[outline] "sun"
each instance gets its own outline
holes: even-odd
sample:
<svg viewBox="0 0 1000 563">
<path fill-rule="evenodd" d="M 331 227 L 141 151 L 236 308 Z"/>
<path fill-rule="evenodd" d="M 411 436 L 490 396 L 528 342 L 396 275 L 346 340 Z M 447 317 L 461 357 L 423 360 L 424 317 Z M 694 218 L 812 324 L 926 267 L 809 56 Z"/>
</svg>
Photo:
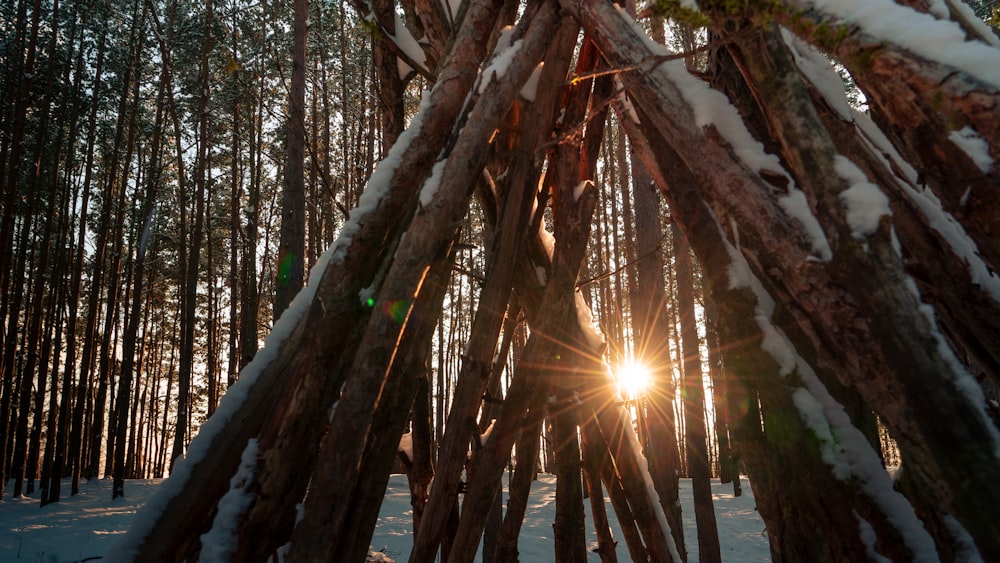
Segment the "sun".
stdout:
<svg viewBox="0 0 1000 563">
<path fill-rule="evenodd" d="M 646 392 L 652 385 L 652 379 L 650 371 L 647 366 L 637 362 L 631 361 L 620 365 L 617 371 L 617 378 L 620 391 L 628 400 Z"/>
</svg>

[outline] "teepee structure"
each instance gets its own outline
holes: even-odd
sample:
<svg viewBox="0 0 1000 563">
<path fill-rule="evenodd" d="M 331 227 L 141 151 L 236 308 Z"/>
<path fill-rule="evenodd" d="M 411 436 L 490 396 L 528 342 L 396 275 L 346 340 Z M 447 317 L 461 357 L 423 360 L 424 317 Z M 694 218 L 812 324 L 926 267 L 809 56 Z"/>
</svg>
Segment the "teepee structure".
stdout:
<svg viewBox="0 0 1000 563">
<path fill-rule="evenodd" d="M 665 1 L 635 10 L 600 0 L 466 0 L 456 11 L 440 1 L 359 2 L 357 7 L 380 31 L 379 60 L 383 103 L 401 105 L 404 79 L 419 73 L 429 84 L 417 112 L 372 176 L 357 208 L 268 339 L 151 503 L 109 557 L 126 561 L 265 561 L 281 551 L 285 561 L 361 561 L 365 557 L 383 491 L 421 382 L 461 223 L 472 204 L 481 206 L 491 226 L 490 262 L 435 465 L 416 451 L 408 461 L 417 522 L 411 562 L 473 560 L 512 447 L 530 452 L 546 415 L 560 439 L 556 455 L 559 513 L 554 524 L 557 561 L 583 561 L 584 483 L 595 508 L 609 494 L 624 530 L 627 553 L 635 561 L 682 561 L 669 483 L 648 465 L 604 363 L 604 343 L 576 286 L 597 194 L 592 183 L 606 119 L 614 115 L 698 259 L 718 320 L 719 349 L 733 381 L 733 441 L 750 477 L 775 561 L 1000 561 L 1000 438 L 995 401 L 1000 365 L 1000 40 L 957 2 L 777 0 L 765 2 Z M 711 66 L 699 74 L 651 38 L 647 29 L 666 18 L 707 28 Z M 513 561 L 531 467 L 517 466 L 502 524 L 492 537 L 495 561 Z M 493 359 L 504 351 L 504 319 L 525 315 L 531 332 L 505 396 L 499 397 Z M 903 469 L 895 482 L 880 464 L 875 418 L 899 445 Z M 835 64 L 844 67 L 868 100 L 868 114 L 849 107 Z M 614 560 L 615 546 L 595 509 L 602 560 Z M 488 440 L 482 440 L 477 414 L 486 407 L 497 413 Z"/>
</svg>

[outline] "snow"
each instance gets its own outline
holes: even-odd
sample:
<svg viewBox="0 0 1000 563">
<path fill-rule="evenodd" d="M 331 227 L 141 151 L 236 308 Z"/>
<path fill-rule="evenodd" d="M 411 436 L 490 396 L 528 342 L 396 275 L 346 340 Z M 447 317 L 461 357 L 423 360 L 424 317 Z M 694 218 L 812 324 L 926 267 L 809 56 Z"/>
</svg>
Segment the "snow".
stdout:
<svg viewBox="0 0 1000 563">
<path fill-rule="evenodd" d="M 914 278 L 907 276 L 907 286 L 914 295 L 919 303 L 918 309 L 926 318 L 929 323 L 931 336 L 935 340 L 937 354 L 950 368 L 950 373 L 946 374 L 957 391 L 962 394 L 972 407 L 974 412 L 980 419 L 986 429 L 993 447 L 993 455 L 1000 460 L 1000 432 L 986 409 L 986 398 L 981 385 L 958 358 L 948 342 L 938 328 L 933 307 L 923 302 Z"/>
<path fill-rule="evenodd" d="M 202 548 L 199 558 L 200 563 L 226 563 L 232 559 L 232 554 L 236 547 L 236 535 L 239 517 L 251 506 L 254 496 L 246 493 L 246 489 L 252 482 L 256 473 L 258 443 L 256 439 L 250 439 L 241 457 L 241 463 L 235 475 L 231 478 L 229 491 L 220 499 L 211 530 L 201 536 Z"/>
<path fill-rule="evenodd" d="M 545 221 L 543 217 L 539 224 L 538 235 L 543 248 L 550 260 L 554 257 L 555 239 L 551 232 L 545 227 Z M 534 208 L 533 210 L 533 216 L 534 214 Z"/>
<path fill-rule="evenodd" d="M 953 0 L 947 3 L 953 8 L 957 10 L 978 36 L 977 38 L 982 40 L 994 47 L 1000 48 L 1000 38 L 995 33 L 993 29 L 977 16 L 970 6 L 966 2 L 969 0 Z M 950 17 L 945 6 L 945 18 Z M 945 3 L 941 0 L 936 0 L 940 3 Z"/>
<path fill-rule="evenodd" d="M 605 345 L 605 341 L 604 337 L 594 324 L 592 311 L 588 306 L 584 297 L 581 291 L 577 288 L 575 295 L 576 310 L 578 323 L 585 339 L 591 350 L 602 350 Z"/>
<path fill-rule="evenodd" d="M 756 509 L 752 494 L 744 476 L 742 497 L 733 497 L 731 484 L 722 484 L 716 479 L 711 483 L 722 552 L 722 561 L 729 563 L 769 562 L 770 558 L 767 535 Z M 554 521 L 556 480 L 553 475 L 539 474 L 538 479 L 532 482 L 531 491 L 518 544 L 519 560 L 525 563 L 539 563 L 554 560 L 552 525 Z M 412 513 L 409 490 L 404 476 L 391 476 L 376 530 L 371 542 L 375 550 L 382 550 L 396 561 L 407 561 L 412 547 Z M 680 479 L 680 493 L 685 539 L 690 561 L 698 561 L 698 549 L 690 479 Z M 609 500 L 604 499 L 614 539 L 618 542 L 616 550 L 619 562 L 631 562 L 619 524 Z M 588 561 L 596 563 L 600 561 L 599 555 L 591 550 L 597 545 L 589 501 L 584 501 L 588 546 Z M 506 475 L 503 479 L 503 503 L 509 498 L 506 486 L 510 479 Z M 482 561 L 481 546 L 475 561 Z"/>
<path fill-rule="evenodd" d="M 479 438 L 481 447 L 485 447 L 488 442 L 493 431 L 496 420 L 495 418 L 491 419 L 490 423 L 486 429 L 481 433 Z"/>
<path fill-rule="evenodd" d="M 360 290 L 358 295 L 360 302 L 363 306 L 368 306 L 369 300 L 373 298 L 375 294 L 374 284 Z"/>
<path fill-rule="evenodd" d="M 398 452 L 403 453 L 408 460 L 413 460 L 413 454 L 412 433 L 408 432 L 402 435 L 397 448 Z"/>
<path fill-rule="evenodd" d="M 944 210 L 938 197 L 930 189 L 916 190 L 911 186 L 917 184 L 918 174 L 898 153 L 884 134 L 865 114 L 855 113 L 855 123 L 862 132 L 873 153 L 880 156 L 889 168 L 898 167 L 904 174 L 909 183 L 902 181 L 897 183 L 904 192 L 920 209 L 927 219 L 930 226 L 942 236 L 955 254 L 965 261 L 972 283 L 977 284 L 996 301 L 1000 302 L 1000 278 L 983 261 L 979 255 L 977 245 L 953 216 Z M 970 192 L 963 193 L 963 199 L 967 199 Z"/>
<path fill-rule="evenodd" d="M 615 89 L 619 103 L 627 116 L 636 124 L 642 124 L 633 104 L 627 95 L 627 91 L 619 76 L 615 75 L 614 78 Z"/>
<path fill-rule="evenodd" d="M 534 102 L 536 98 L 540 76 L 544 66 L 544 62 L 539 62 L 528 79 L 520 92 L 520 96 L 530 102 Z"/>
<path fill-rule="evenodd" d="M 786 29 L 781 27 L 782 37 L 790 49 L 797 66 L 806 78 L 820 93 L 834 111 L 843 119 L 847 121 L 852 121 L 851 108 L 847 100 L 843 81 L 828 58 L 811 45 L 803 41 Z"/>
<path fill-rule="evenodd" d="M 430 110 L 430 91 L 425 90 L 418 110 L 408 126 L 399 137 L 386 156 L 377 166 L 370 177 L 356 207 L 352 209 L 340 235 L 331 248 L 335 248 L 333 260 L 340 262 L 344 259 L 351 240 L 361 229 L 361 224 L 373 214 L 379 203 L 388 192 L 391 181 L 402 160 L 403 155 L 419 132 L 425 115 Z"/>
<path fill-rule="evenodd" d="M 965 528 L 957 519 L 950 515 L 945 515 L 943 519 L 945 524 L 949 531 L 955 539 L 956 549 L 955 560 L 970 563 L 983 563 L 984 561 L 973 539 Z"/>
<path fill-rule="evenodd" d="M 788 215 L 795 218 L 806 230 L 811 242 L 811 249 L 821 261 L 827 262 L 831 260 L 833 256 L 832 250 L 821 226 L 813 214 L 804 192 L 797 189 L 791 189 L 787 195 L 778 198 L 778 204 Z"/>
<path fill-rule="evenodd" d="M 426 66 L 426 57 L 424 52 L 417 41 L 406 26 L 398 12 L 395 12 L 395 35 L 392 39 L 397 46 L 413 61 L 423 66 Z"/>
<path fill-rule="evenodd" d="M 869 182 L 863 171 L 847 158 L 840 155 L 836 155 L 834 166 L 838 174 L 852 186 L 841 192 L 839 196 L 846 210 L 846 218 L 848 225 L 852 230 L 852 236 L 857 239 L 862 239 L 872 234 L 878 229 L 880 218 L 884 215 L 891 215 L 888 198 L 877 185 Z"/>
<path fill-rule="evenodd" d="M 990 155 L 988 143 L 981 137 L 971 127 L 967 126 L 960 130 L 951 132 L 948 137 L 950 141 L 966 153 L 969 157 L 983 173 L 989 173 L 993 167 L 994 161 Z"/>
<path fill-rule="evenodd" d="M 669 551 L 674 562 L 679 563 L 683 561 L 680 556 L 669 525 L 655 489 L 648 467 L 647 459 L 644 455 L 636 433 L 630 428 L 623 433 L 631 448 L 633 454 L 641 473 L 650 504 L 654 510 L 657 522 L 663 535 L 666 540 Z M 624 406 L 617 406 L 621 416 L 631 422 L 631 418 Z M 613 377 L 610 372 L 605 372 L 609 384 L 614 385 Z"/>
<path fill-rule="evenodd" d="M 419 201 L 422 207 L 427 208 L 437 195 L 443 173 L 444 167 L 447 160 L 441 160 L 433 166 L 431 175 L 425 182 L 420 192 Z"/>
<path fill-rule="evenodd" d="M 824 262 L 832 259 L 832 250 L 819 222 L 810 208 L 803 192 L 797 187 L 793 178 L 784 168 L 777 156 L 767 152 L 762 144 L 751 135 L 739 113 L 724 94 L 711 88 L 687 71 L 683 61 L 678 59 L 659 63 L 653 72 L 663 72 L 679 91 L 692 111 L 696 125 L 703 128 L 713 126 L 730 146 L 734 155 L 746 166 L 758 173 L 763 171 L 784 178 L 788 194 L 780 194 L 779 204 L 786 213 L 800 223 L 811 240 L 811 247 Z M 653 41 L 643 29 L 622 7 L 618 5 L 618 12 L 623 19 L 636 29 L 637 36 L 643 39 L 652 55 L 670 55 L 665 47 Z"/>
<path fill-rule="evenodd" d="M 506 71 L 523 44 L 523 40 L 519 39 L 509 47 L 501 50 L 500 44 L 497 47 L 496 54 L 483 72 L 482 79 L 478 92 L 482 92 L 494 79 L 500 81 L 503 77 Z"/>
<path fill-rule="evenodd" d="M 956 68 L 994 86 L 1000 86 L 1000 50 L 979 41 L 969 41 L 959 25 L 951 20 L 937 19 L 932 15 L 901 6 L 892 0 L 806 0 L 798 3 L 811 6 L 841 21 L 856 25 L 866 34 L 878 40 L 897 45 L 923 58 Z"/>
<path fill-rule="evenodd" d="M 915 555 L 914 561 L 927 562 L 937 561 L 938 557 L 933 540 L 904 496 L 894 489 L 891 476 L 882 465 L 879 455 L 871 446 L 864 434 L 855 426 L 841 404 L 831 395 L 810 365 L 798 354 L 790 340 L 772 321 L 775 303 L 758 278 L 754 275 L 742 254 L 723 237 L 731 260 L 730 273 L 730 288 L 750 288 L 757 297 L 755 319 L 765 337 L 761 348 L 771 355 L 779 365 L 781 375 L 796 373 L 804 385 L 793 393 L 793 401 L 803 421 L 819 440 L 823 461 L 829 465 L 834 476 L 842 480 L 857 479 L 861 489 L 886 516 L 888 520 L 899 532 L 903 541 Z"/>
<path fill-rule="evenodd" d="M 411 66 L 405 62 L 401 57 L 397 57 L 396 61 L 397 67 L 397 72 L 400 80 L 405 80 L 409 73 L 413 70 Z"/>
<path fill-rule="evenodd" d="M 878 563 L 892 563 L 890 559 L 883 556 L 876 551 L 875 544 L 877 539 L 877 535 L 872 525 L 859 514 L 855 510 L 854 515 L 858 519 L 860 536 L 866 548 L 867 554 L 871 561 Z"/>
<path fill-rule="evenodd" d="M 129 480 L 126 484 L 127 497 L 112 501 L 110 479 L 82 483 L 80 494 L 39 509 L 37 495 L 13 499 L 7 495 L 0 504 L 0 561 L 22 561 L 28 563 L 63 563 L 110 555 L 115 539 L 124 532 L 142 505 L 150 500 L 163 485 L 163 480 Z M 768 562 L 770 558 L 767 534 L 756 510 L 751 488 L 747 487 L 744 476 L 743 497 L 732 497 L 732 484 L 723 485 L 714 479 L 712 486 L 724 562 L 736 563 Z M 387 557 L 397 561 L 407 561 L 412 544 L 412 513 L 409 491 L 405 475 L 392 475 L 389 481 L 372 544 L 371 557 Z M 555 477 L 541 473 L 532 488 L 519 543 L 520 561 L 534 563 L 554 560 L 552 526 L 555 513 Z M 697 561 L 697 545 L 690 480 L 682 478 L 680 492 L 686 541 L 691 561 Z M 617 547 L 619 561 L 630 561 L 622 534 L 610 502 L 605 501 Z M 587 501 L 588 539 L 592 547 L 597 544 Z M 588 552 L 588 561 L 599 562 L 597 553 Z M 68 479 L 63 488 L 68 490 Z"/>
</svg>

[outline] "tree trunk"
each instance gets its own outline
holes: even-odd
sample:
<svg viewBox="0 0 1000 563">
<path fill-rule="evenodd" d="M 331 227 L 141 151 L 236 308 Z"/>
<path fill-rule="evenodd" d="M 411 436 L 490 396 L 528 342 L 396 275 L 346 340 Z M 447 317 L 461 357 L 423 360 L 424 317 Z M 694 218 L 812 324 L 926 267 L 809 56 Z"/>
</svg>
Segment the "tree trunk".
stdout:
<svg viewBox="0 0 1000 563">
<path fill-rule="evenodd" d="M 582 562 L 587 560 L 586 537 L 584 524 L 583 493 L 581 485 L 581 466 L 573 395 L 571 391 L 564 389 L 556 394 L 556 403 L 552 406 L 553 432 L 556 444 L 555 452 L 556 498 L 556 513 L 553 525 L 553 534 L 555 546 L 555 562 Z"/>
<path fill-rule="evenodd" d="M 712 294 L 706 291 L 703 296 L 705 305 L 706 340 L 711 381 L 716 432 L 718 447 L 719 472 L 721 484 L 733 482 L 733 494 L 738 497 L 742 494 L 740 474 L 735 451 L 730 442 L 730 405 L 739 406 L 739 401 L 729 401 L 734 396 L 733 387 L 738 384 L 731 377 L 724 366 L 718 334 L 718 319 Z"/>
<path fill-rule="evenodd" d="M 670 334 L 667 318 L 667 298 L 664 288 L 664 272 L 662 243 L 664 230 L 660 222 L 659 203 L 653 182 L 640 159 L 633 158 L 632 163 L 633 191 L 635 200 L 638 261 L 636 266 L 638 281 L 638 293 L 632 305 L 634 330 L 636 334 L 637 361 L 651 371 L 652 387 L 646 398 L 649 429 L 649 447 L 646 452 L 652 477 L 680 553 L 685 553 L 679 494 L 680 463 L 674 414 L 675 388 L 669 342 Z"/>
<path fill-rule="evenodd" d="M 304 158 L 305 134 L 305 71 L 307 20 L 309 16 L 308 0 L 293 0 L 293 43 L 289 114 L 287 125 L 287 157 L 285 169 L 285 180 L 281 207 L 282 211 L 275 296 L 273 314 L 276 321 L 303 286 L 304 273 L 305 227 Z"/>
<path fill-rule="evenodd" d="M 209 81 L 207 58 L 212 46 L 211 26 L 213 18 L 212 1 L 206 4 L 205 20 L 206 29 L 203 41 L 200 81 L 201 93 L 198 104 L 198 153 L 195 168 L 193 224 L 187 243 L 189 250 L 186 262 L 183 266 L 181 322 L 181 343 L 178 382 L 177 417 L 170 462 L 171 471 L 185 451 L 188 440 L 189 420 L 192 399 L 190 389 L 192 381 L 194 361 L 194 338 L 196 325 L 197 291 L 200 267 L 201 248 L 205 218 L 206 173 L 208 165 L 209 144 L 208 133 L 209 121 L 208 117 Z M 167 97 L 172 109 L 179 161 L 181 157 L 181 138 L 171 93 Z"/>
<path fill-rule="evenodd" d="M 144 282 L 146 263 L 146 253 L 151 237 L 156 206 L 157 188 L 160 182 L 159 163 L 160 142 L 162 126 L 162 105 L 165 89 L 171 87 L 169 72 L 165 66 L 161 74 L 161 86 L 159 91 L 156 116 L 153 128 L 145 190 L 139 214 L 143 221 L 139 235 L 133 260 L 132 299 L 123 341 L 121 372 L 116 403 L 116 418 L 118 422 L 114 429 L 114 458 L 112 498 L 124 497 L 124 481 L 126 473 L 126 432 L 135 366 L 136 345 L 144 293 Z"/>
<path fill-rule="evenodd" d="M 597 552 L 602 563 L 617 563 L 616 542 L 612 535 L 608 521 L 603 491 L 601 485 L 603 463 L 599 453 L 594 449 L 598 446 L 589 442 L 588 434 L 585 430 L 586 425 L 585 421 L 579 421 L 584 479 L 587 491 L 587 495 L 590 500 L 596 534 L 598 538 L 598 545 Z M 626 524 L 623 529 L 635 531 Z"/>
<path fill-rule="evenodd" d="M 677 284 L 677 303 L 680 321 L 683 356 L 683 391 L 685 424 L 686 430 L 685 437 L 688 473 L 691 477 L 700 561 L 711 562 L 721 561 L 720 547 L 711 489 L 711 468 L 709 463 L 706 431 L 704 377 L 700 355 L 700 347 L 695 316 L 693 278 L 690 249 L 682 232 L 676 228 L 672 230 Z"/>
</svg>

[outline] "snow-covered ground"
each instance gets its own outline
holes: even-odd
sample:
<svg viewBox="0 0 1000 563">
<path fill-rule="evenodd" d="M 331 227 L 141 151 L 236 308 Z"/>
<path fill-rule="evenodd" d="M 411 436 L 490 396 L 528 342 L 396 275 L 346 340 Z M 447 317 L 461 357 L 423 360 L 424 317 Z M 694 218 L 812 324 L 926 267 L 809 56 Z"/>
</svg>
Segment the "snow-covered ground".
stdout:
<svg viewBox="0 0 1000 563">
<path fill-rule="evenodd" d="M 112 501 L 110 479 L 81 484 L 81 494 L 40 509 L 37 494 L 30 498 L 11 499 L 9 482 L 0 510 L 0 562 L 62 563 L 100 560 L 117 534 L 123 533 L 137 510 L 155 491 L 160 480 L 135 480 L 126 482 L 126 498 Z M 763 524 L 755 509 L 752 492 L 744 479 L 743 497 L 734 498 L 731 486 L 713 482 L 713 492 L 724 561 L 737 562 L 771 561 Z M 552 524 L 555 512 L 555 478 L 541 474 L 534 484 L 519 544 L 520 560 L 526 563 L 553 561 Z M 412 544 L 409 494 L 405 477 L 396 475 L 391 478 L 381 510 L 377 529 L 372 541 L 373 549 L 384 553 L 397 561 L 407 561 Z M 697 561 L 697 549 L 689 480 L 681 480 L 681 492 L 686 540 L 690 553 L 689 561 Z M 608 509 L 615 537 L 619 540 L 618 555 L 620 562 L 630 560 L 609 502 Z M 596 539 L 590 522 L 588 505 L 588 533 L 590 541 L 596 545 Z M 591 561 L 600 561 L 596 554 L 591 553 Z M 64 491 L 70 488 L 66 481 Z"/>
</svg>

